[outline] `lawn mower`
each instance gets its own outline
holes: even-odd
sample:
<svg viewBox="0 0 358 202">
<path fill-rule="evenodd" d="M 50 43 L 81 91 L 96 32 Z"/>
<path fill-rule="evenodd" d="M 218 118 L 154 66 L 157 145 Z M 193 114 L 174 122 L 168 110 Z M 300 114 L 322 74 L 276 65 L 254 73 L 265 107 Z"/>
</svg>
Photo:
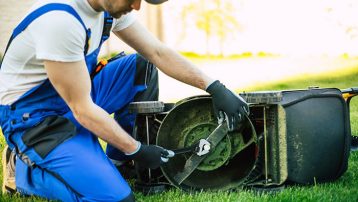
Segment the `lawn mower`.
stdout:
<svg viewBox="0 0 358 202">
<path fill-rule="evenodd" d="M 161 192 L 173 186 L 184 190 L 229 190 L 241 188 L 251 188 L 257 190 L 280 190 L 291 184 L 309 184 L 333 181 L 340 177 L 347 169 L 350 151 L 357 150 L 357 138 L 351 135 L 349 106 L 352 98 L 358 94 L 358 88 L 344 89 L 311 87 L 303 90 L 265 91 L 253 92 L 247 92 L 240 94 L 250 105 L 250 115 L 243 121 L 239 131 L 229 132 L 225 124 L 218 124 L 212 108 L 212 101 L 209 95 L 199 95 L 183 99 L 175 103 L 165 103 L 160 101 L 140 102 L 130 103 L 129 111 L 136 114 L 136 121 L 132 136 L 144 144 L 156 144 L 165 148 L 173 150 L 176 154 L 169 162 L 164 164 L 159 169 L 148 169 L 142 168 L 134 163 L 129 165 L 135 170 L 135 190 L 148 194 Z"/>
</svg>

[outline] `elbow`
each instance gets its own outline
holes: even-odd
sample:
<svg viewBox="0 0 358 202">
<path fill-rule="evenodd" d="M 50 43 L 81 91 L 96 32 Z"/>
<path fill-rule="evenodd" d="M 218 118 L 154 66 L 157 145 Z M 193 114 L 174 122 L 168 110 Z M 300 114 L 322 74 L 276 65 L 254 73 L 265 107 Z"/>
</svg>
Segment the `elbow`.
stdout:
<svg viewBox="0 0 358 202">
<path fill-rule="evenodd" d="M 76 120 L 81 123 L 83 119 L 84 115 L 85 117 L 84 113 L 84 110 L 83 110 L 79 107 L 72 107 L 71 110 Z"/>
<path fill-rule="evenodd" d="M 89 123 L 89 119 L 90 115 L 89 114 L 91 110 L 90 111 L 90 106 L 86 105 L 74 105 L 70 107 L 73 114 L 76 120 L 82 125 L 86 127 Z"/>
<path fill-rule="evenodd" d="M 163 61 L 163 56 L 164 58 L 167 52 L 168 54 L 168 50 L 169 51 L 167 47 L 163 45 L 158 45 L 160 46 L 157 46 L 153 49 L 151 51 L 146 58 L 150 61 L 155 64 L 161 61 L 162 59 Z"/>
<path fill-rule="evenodd" d="M 85 124 L 86 126 L 86 122 L 87 122 L 85 117 L 86 117 L 85 111 L 80 108 L 75 108 L 71 109 L 71 110 L 75 118 L 80 124 L 84 126 Z"/>
</svg>

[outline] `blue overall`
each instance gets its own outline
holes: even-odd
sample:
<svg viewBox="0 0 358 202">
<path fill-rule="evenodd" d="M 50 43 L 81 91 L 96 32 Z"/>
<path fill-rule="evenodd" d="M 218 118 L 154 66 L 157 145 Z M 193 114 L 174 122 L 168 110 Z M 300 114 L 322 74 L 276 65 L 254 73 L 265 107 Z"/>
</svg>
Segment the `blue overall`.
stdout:
<svg viewBox="0 0 358 202">
<path fill-rule="evenodd" d="M 131 194 L 131 189 L 103 151 L 98 141 L 97 137 L 78 123 L 67 105 L 54 89 L 49 80 L 45 81 L 24 94 L 14 103 L 10 105 L 0 105 L 0 124 L 9 147 L 17 153 L 18 159 L 16 163 L 16 183 L 17 189 L 20 193 L 65 201 L 119 201 Z M 137 93 L 146 89 L 146 85 L 135 85 L 134 80 L 136 68 L 136 54 L 119 58 L 111 62 L 93 78 L 91 95 L 94 102 L 110 114 L 127 107 Z M 60 133 L 54 135 L 66 134 L 69 138 L 61 140 L 61 144 L 55 145 L 48 153 L 38 152 L 43 148 L 36 148 L 36 144 L 41 144 L 47 141 L 52 142 L 46 137 L 42 137 L 41 141 L 35 142 L 32 147 L 25 136 L 34 128 L 38 130 L 42 123 L 46 121 L 52 126 L 67 121 L 63 120 L 70 120 L 67 129 L 56 129 Z M 52 3 L 39 8 L 31 13 L 15 28 L 10 41 L 23 31 L 30 23 L 38 17 L 53 10 L 67 12 L 77 19 L 83 26 L 89 40 L 90 32 L 74 9 L 67 4 Z M 84 55 L 89 72 L 95 68 L 100 47 L 103 41 L 109 37 L 103 36 L 98 48 L 91 53 Z M 123 125 L 130 125 L 130 120 L 123 118 Z"/>
</svg>

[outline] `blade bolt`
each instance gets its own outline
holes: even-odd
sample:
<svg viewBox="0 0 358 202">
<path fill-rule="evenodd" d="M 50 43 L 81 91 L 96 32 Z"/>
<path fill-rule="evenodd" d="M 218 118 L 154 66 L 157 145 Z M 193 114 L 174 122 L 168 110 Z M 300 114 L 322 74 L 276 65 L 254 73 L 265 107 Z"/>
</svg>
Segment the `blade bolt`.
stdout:
<svg viewBox="0 0 358 202">
<path fill-rule="evenodd" d="M 207 144 L 203 146 L 203 148 L 205 151 L 209 151 L 210 149 L 210 145 Z"/>
</svg>

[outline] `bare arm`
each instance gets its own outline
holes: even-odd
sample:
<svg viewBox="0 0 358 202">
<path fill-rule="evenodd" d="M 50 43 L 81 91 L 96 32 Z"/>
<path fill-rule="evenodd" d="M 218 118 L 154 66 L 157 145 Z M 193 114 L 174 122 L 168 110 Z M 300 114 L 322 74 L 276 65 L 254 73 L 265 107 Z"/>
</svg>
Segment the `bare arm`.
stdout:
<svg viewBox="0 0 358 202">
<path fill-rule="evenodd" d="M 192 86 L 205 90 L 207 86 L 213 82 L 213 79 L 210 78 L 196 67 L 195 65 L 173 50 L 166 46 L 161 42 L 149 33 L 139 22 L 135 22 L 135 23 L 123 30 L 114 33 L 119 37 L 119 38 L 132 47 L 142 55 L 154 64 L 163 72 L 169 76 Z"/>
<path fill-rule="evenodd" d="M 76 62 L 63 62 L 45 61 L 44 64 L 49 78 L 54 87 L 70 108 L 78 122 L 83 126 L 105 141 L 124 152 L 130 153 L 136 150 L 137 146 L 137 142 L 130 136 L 118 125 L 114 119 L 110 117 L 108 113 L 94 103 L 90 95 L 91 84 L 86 65 L 84 61 Z"/>
<path fill-rule="evenodd" d="M 218 81 L 215 81 L 202 72 L 189 61 L 162 43 L 150 34 L 139 22 L 136 22 L 127 28 L 120 31 L 115 32 L 116 35 L 133 48 L 158 67 L 163 72 L 169 76 L 190 85 L 207 91 L 212 97 L 214 111 L 220 123 L 225 119 L 227 120 L 228 127 L 230 131 L 238 129 L 241 125 L 237 124 L 245 118 L 249 112 L 249 108 L 245 100 L 228 89 L 223 84 Z"/>
</svg>

